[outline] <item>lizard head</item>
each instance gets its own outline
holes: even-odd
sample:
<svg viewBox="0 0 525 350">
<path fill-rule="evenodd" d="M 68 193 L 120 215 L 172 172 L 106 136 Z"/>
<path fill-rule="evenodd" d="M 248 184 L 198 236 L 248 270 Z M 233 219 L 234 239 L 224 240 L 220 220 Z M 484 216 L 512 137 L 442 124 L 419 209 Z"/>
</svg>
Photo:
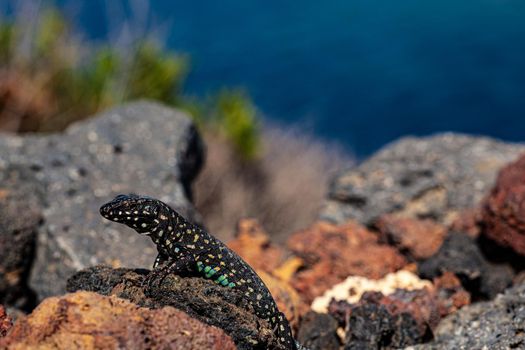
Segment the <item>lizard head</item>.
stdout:
<svg viewBox="0 0 525 350">
<path fill-rule="evenodd" d="M 150 232 L 157 226 L 159 222 L 157 218 L 160 209 L 159 208 L 158 201 L 152 198 L 143 196 L 139 196 L 135 194 L 122 195 L 122 194 L 117 196 L 111 201 L 103 205 L 100 209 L 100 214 L 108 220 L 124 224 L 135 230 L 139 233 L 146 233 Z"/>
</svg>

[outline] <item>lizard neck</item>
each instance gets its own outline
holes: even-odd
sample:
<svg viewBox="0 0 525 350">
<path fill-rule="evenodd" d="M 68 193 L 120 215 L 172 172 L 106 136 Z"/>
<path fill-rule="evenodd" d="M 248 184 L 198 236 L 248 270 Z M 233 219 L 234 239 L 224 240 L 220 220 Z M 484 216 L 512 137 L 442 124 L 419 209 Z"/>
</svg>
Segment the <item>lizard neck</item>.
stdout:
<svg viewBox="0 0 525 350">
<path fill-rule="evenodd" d="M 152 229 L 150 236 L 154 243 L 159 247 L 165 247 L 170 243 L 174 243 L 180 241 L 181 235 L 179 235 L 179 228 L 183 222 L 187 225 L 184 219 L 177 213 L 172 209 L 166 205 L 161 204 L 158 216 L 156 220 L 158 223 L 154 229 Z"/>
</svg>

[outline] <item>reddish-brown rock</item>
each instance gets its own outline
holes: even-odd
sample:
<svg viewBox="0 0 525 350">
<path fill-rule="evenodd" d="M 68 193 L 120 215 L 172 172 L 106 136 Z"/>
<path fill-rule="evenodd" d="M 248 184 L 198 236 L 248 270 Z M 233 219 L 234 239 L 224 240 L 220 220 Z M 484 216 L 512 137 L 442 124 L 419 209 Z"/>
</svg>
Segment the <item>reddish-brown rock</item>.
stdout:
<svg viewBox="0 0 525 350">
<path fill-rule="evenodd" d="M 508 165 L 500 171 L 495 185 L 488 197 L 484 200 L 482 218 L 484 226 L 484 234 L 490 239 L 503 246 L 509 247 L 519 254 L 525 255 L 525 156 L 522 156 L 516 161 Z"/>
<path fill-rule="evenodd" d="M 7 314 L 4 307 L 0 304 L 0 337 L 4 337 L 12 326 L 12 321 L 10 317 Z"/>
<path fill-rule="evenodd" d="M 440 315 L 443 317 L 456 311 L 462 307 L 470 304 L 471 300 L 470 294 L 463 288 L 459 279 L 451 272 L 446 271 L 439 277 L 435 278 L 433 282 L 439 302 Z"/>
<path fill-rule="evenodd" d="M 272 244 L 268 235 L 257 221 L 253 219 L 244 219 L 239 221 L 236 234 L 236 238 L 228 243 L 229 248 L 233 250 L 247 262 L 250 266 L 256 270 L 263 271 L 270 273 L 281 263 L 283 255 L 282 249 Z"/>
<path fill-rule="evenodd" d="M 119 349 L 123 348 L 148 349 L 236 349 L 232 340 L 221 330 L 215 327 L 206 325 L 171 306 L 153 310 L 140 307 L 130 302 L 113 296 L 108 297 L 89 292 L 77 292 L 63 296 L 45 299 L 29 316 L 19 319 L 6 337 L 0 339 L 0 349 Z"/>
<path fill-rule="evenodd" d="M 450 226 L 449 231 L 454 232 L 462 232 L 474 238 L 478 237 L 481 232 L 482 212 L 480 208 L 474 208 L 472 209 L 468 209 L 461 211 L 455 219 Z"/>
<path fill-rule="evenodd" d="M 383 215 L 376 223 L 375 227 L 379 230 L 382 241 L 388 242 L 396 247 L 402 252 L 411 258 L 418 260 L 428 258 L 437 252 L 443 241 L 447 233 L 447 227 L 429 219 L 422 220 L 406 217 L 400 217 L 393 215 Z"/>
<path fill-rule="evenodd" d="M 335 284 L 341 282 L 350 275 L 356 275 L 371 278 L 380 278 L 389 273 L 398 270 L 406 264 L 406 259 L 392 247 L 379 243 L 376 235 L 357 223 L 351 222 L 339 226 L 324 222 L 318 222 L 308 229 L 294 234 L 288 239 L 288 247 L 305 262 L 305 268 L 296 274 L 292 280 L 292 285 L 296 288 L 306 301 L 310 303 L 314 298 L 320 295 Z"/>
</svg>

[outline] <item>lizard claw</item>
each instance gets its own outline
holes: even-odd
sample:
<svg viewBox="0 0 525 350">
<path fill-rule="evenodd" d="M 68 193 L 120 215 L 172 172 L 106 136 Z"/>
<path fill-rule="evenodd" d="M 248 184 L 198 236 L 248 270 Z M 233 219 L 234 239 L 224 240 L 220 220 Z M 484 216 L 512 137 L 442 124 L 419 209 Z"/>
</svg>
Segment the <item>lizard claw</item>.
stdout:
<svg viewBox="0 0 525 350">
<path fill-rule="evenodd" d="M 150 272 L 146 277 L 142 283 L 142 287 L 148 292 L 155 288 L 159 288 L 161 285 L 166 276 L 166 272 L 165 269 L 155 269 Z"/>
</svg>

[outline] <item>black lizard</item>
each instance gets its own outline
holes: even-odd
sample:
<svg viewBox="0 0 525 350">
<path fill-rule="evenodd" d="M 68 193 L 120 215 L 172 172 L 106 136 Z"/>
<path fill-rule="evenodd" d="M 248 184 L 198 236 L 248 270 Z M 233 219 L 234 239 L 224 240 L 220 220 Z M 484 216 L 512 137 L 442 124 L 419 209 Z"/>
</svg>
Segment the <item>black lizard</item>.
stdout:
<svg viewBox="0 0 525 350">
<path fill-rule="evenodd" d="M 294 341 L 289 324 L 283 313 L 279 311 L 268 289 L 254 270 L 235 253 L 219 240 L 197 226 L 190 223 L 166 204 L 153 198 L 131 194 L 129 195 L 119 195 L 113 200 L 100 208 L 101 215 L 109 220 L 127 225 L 141 234 L 148 234 L 157 246 L 158 254 L 153 267 L 155 272 L 162 274 L 175 273 L 206 277 L 227 288 L 235 288 L 241 291 L 247 300 L 253 307 L 257 316 L 268 321 L 275 331 L 279 343 L 288 349 L 294 349 L 303 348 Z"/>
</svg>

